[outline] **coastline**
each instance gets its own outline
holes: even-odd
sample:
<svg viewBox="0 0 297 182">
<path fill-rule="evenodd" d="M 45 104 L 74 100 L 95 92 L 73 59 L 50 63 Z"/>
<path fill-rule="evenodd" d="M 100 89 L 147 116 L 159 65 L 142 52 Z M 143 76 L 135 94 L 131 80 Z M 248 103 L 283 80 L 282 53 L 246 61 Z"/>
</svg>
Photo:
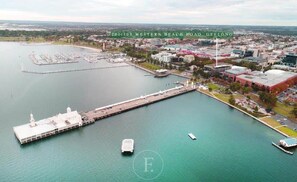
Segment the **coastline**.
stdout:
<svg viewBox="0 0 297 182">
<path fill-rule="evenodd" d="M 98 48 L 91 47 L 78 45 L 65 43 L 66 44 L 63 44 L 55 42 L 51 42 L 52 46 L 53 45 L 68 46 L 80 48 L 86 49 L 98 52 L 102 52 L 102 50 Z"/>
<path fill-rule="evenodd" d="M 98 52 L 102 52 L 102 50 L 98 48 L 89 47 L 85 46 L 81 46 L 72 44 L 67 44 L 67 46 L 73 46 L 74 47 L 86 49 Z"/>
<path fill-rule="evenodd" d="M 148 69 L 136 64 L 131 62 L 132 61 L 127 61 L 129 62 L 125 62 L 128 64 L 142 70 L 154 75 L 156 74 L 151 70 Z M 170 72 L 170 74 L 183 78 L 190 79 L 190 77 L 182 75 L 176 73 Z"/>
<path fill-rule="evenodd" d="M 271 126 L 265 122 L 258 118 L 235 106 L 230 104 L 229 103 L 222 100 L 213 95 L 206 93 L 198 89 L 195 89 L 199 92 L 217 100 L 243 113 L 251 117 L 261 123 L 267 126 L 273 130 L 277 132 L 286 137 L 290 137 L 290 136 L 279 130 Z M 98 52 L 101 52 L 102 50 L 98 48 L 89 47 L 87 46 L 83 46 L 71 44 L 57 44 L 55 45 L 70 46 L 86 49 Z M 130 62 L 126 62 L 127 64 L 135 67 L 151 74 L 155 75 L 153 71 L 147 69 L 139 65 L 133 63 L 129 61 Z M 22 41 L 18 41 L 16 42 L 25 43 L 29 45 L 40 45 L 55 44 L 55 42 L 35 42 L 29 43 Z M 190 77 L 171 72 L 172 75 L 178 76 L 183 78 L 190 79 Z"/>
<path fill-rule="evenodd" d="M 155 73 L 151 70 L 147 69 L 143 67 L 141 67 L 141 66 L 131 62 L 132 61 L 127 61 L 129 62 L 125 62 L 128 64 L 142 70 L 148 73 L 155 75 Z"/>
<path fill-rule="evenodd" d="M 216 97 L 210 94 L 204 92 L 199 89 L 196 89 L 197 92 L 198 90 L 198 92 L 208 96 L 217 100 L 218 101 L 219 101 L 237 110 L 256 120 L 266 126 L 277 132 L 286 137 L 290 137 L 290 136 L 286 134 L 281 131 L 280 131 L 275 128 L 274 128 L 266 123 L 260 119 L 250 114 L 239 108 Z"/>
</svg>

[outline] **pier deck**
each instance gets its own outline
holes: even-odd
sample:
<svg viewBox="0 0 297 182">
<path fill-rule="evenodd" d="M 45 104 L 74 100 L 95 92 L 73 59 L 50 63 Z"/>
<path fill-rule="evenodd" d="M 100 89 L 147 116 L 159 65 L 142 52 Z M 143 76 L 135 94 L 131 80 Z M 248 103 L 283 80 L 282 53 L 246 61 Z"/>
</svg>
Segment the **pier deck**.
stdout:
<svg viewBox="0 0 297 182">
<path fill-rule="evenodd" d="M 102 107 L 88 112 L 82 113 L 83 118 L 85 118 L 83 122 L 93 122 L 107 117 L 121 113 L 127 111 L 140 107 L 154 103 L 163 100 L 179 95 L 190 92 L 195 90 L 195 88 L 190 86 L 180 86 L 168 90 L 162 91 L 155 93 L 149 95 L 143 96 L 133 99 L 118 103 Z"/>
<path fill-rule="evenodd" d="M 195 91 L 195 86 L 190 86 L 187 84 L 183 85 L 185 86 L 181 86 L 151 94 L 132 99 L 118 103 L 98 108 L 91 111 L 78 113 L 76 110 L 72 112 L 70 108 L 67 108 L 67 113 L 62 114 L 35 122 L 32 113 L 30 123 L 14 127 L 13 129 L 16 136 L 22 145 L 23 144 L 28 143 L 44 138 L 64 132 L 82 126 L 94 123 L 95 121 L 130 110 L 147 105 L 179 95 L 193 91 Z"/>
</svg>

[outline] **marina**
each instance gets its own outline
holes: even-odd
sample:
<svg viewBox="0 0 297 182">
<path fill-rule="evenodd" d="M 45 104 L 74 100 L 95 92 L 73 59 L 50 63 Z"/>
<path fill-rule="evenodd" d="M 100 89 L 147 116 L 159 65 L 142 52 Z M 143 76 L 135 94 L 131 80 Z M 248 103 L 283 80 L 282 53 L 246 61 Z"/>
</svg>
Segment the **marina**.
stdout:
<svg viewBox="0 0 297 182">
<path fill-rule="evenodd" d="M 62 53 L 56 54 L 52 56 L 44 54 L 42 54 L 38 55 L 38 56 L 33 53 L 29 55 L 29 56 L 33 63 L 40 66 L 45 65 L 63 64 L 76 63 L 77 63 L 80 61 L 77 59 L 81 57 L 76 55 L 75 54 L 71 54 L 67 55 Z"/>
<path fill-rule="evenodd" d="M 81 54 L 73 53 L 63 53 L 61 52 L 50 55 L 51 54 L 38 54 L 38 55 L 33 52 L 29 56 L 33 64 L 41 66 L 48 65 L 62 64 L 77 63 L 83 60 L 89 63 L 97 63 L 100 61 L 105 61 L 114 64 L 120 63 L 124 63 L 128 61 L 131 61 L 131 58 L 127 57 L 126 54 L 122 53 L 110 53 L 106 52 L 90 53 Z"/>
<path fill-rule="evenodd" d="M 32 113 L 30 116 L 30 123 L 14 127 L 13 128 L 15 134 L 21 144 L 23 144 L 31 142 L 54 135 L 63 132 L 86 125 L 91 124 L 101 119 L 108 117 L 143 106 L 147 105 L 163 100 L 183 94 L 193 91 L 196 89 L 193 83 L 191 85 L 187 82 L 184 86 L 180 86 L 166 90 L 151 94 L 132 99 L 118 103 L 98 108 L 94 110 L 86 112 L 79 113 L 76 111 L 71 111 L 71 108 L 67 107 L 67 112 L 63 114 L 59 114 L 53 117 L 52 117 L 38 121 L 35 121 Z"/>
</svg>

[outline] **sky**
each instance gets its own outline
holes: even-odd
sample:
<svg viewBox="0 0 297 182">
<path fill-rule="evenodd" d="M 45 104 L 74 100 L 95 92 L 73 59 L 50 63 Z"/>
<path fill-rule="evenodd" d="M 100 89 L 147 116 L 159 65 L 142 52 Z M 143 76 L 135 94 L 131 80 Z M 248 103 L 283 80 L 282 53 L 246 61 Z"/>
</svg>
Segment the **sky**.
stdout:
<svg viewBox="0 0 297 182">
<path fill-rule="evenodd" d="M 0 20 L 23 20 L 46 21 L 92 22 L 105 23 L 147 23 L 182 24 L 205 24 L 228 25 L 269 25 L 292 26 L 297 26 L 297 0 L 78 0 L 0 0 Z"/>
</svg>

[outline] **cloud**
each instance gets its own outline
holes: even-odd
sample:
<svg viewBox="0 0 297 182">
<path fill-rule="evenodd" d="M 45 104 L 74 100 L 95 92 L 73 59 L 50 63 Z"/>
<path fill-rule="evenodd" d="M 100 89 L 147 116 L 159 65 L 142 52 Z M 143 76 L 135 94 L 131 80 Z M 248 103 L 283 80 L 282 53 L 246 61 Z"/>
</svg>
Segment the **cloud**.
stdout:
<svg viewBox="0 0 297 182">
<path fill-rule="evenodd" d="M 143 23 L 163 23 L 194 24 L 230 24 L 253 25 L 282 25 L 297 26 L 297 13 L 296 9 L 297 5 L 297 0 L 289 0 L 285 1 L 281 0 L 182 0 L 120 0 L 116 1 L 108 0 L 87 0 L 83 1 L 65 0 L 53 0 L 49 1 L 41 0 L 25 0 L 11 0 L 4 3 L 0 1 L 0 19 L 35 20 L 69 21 L 96 22 Z"/>
</svg>

